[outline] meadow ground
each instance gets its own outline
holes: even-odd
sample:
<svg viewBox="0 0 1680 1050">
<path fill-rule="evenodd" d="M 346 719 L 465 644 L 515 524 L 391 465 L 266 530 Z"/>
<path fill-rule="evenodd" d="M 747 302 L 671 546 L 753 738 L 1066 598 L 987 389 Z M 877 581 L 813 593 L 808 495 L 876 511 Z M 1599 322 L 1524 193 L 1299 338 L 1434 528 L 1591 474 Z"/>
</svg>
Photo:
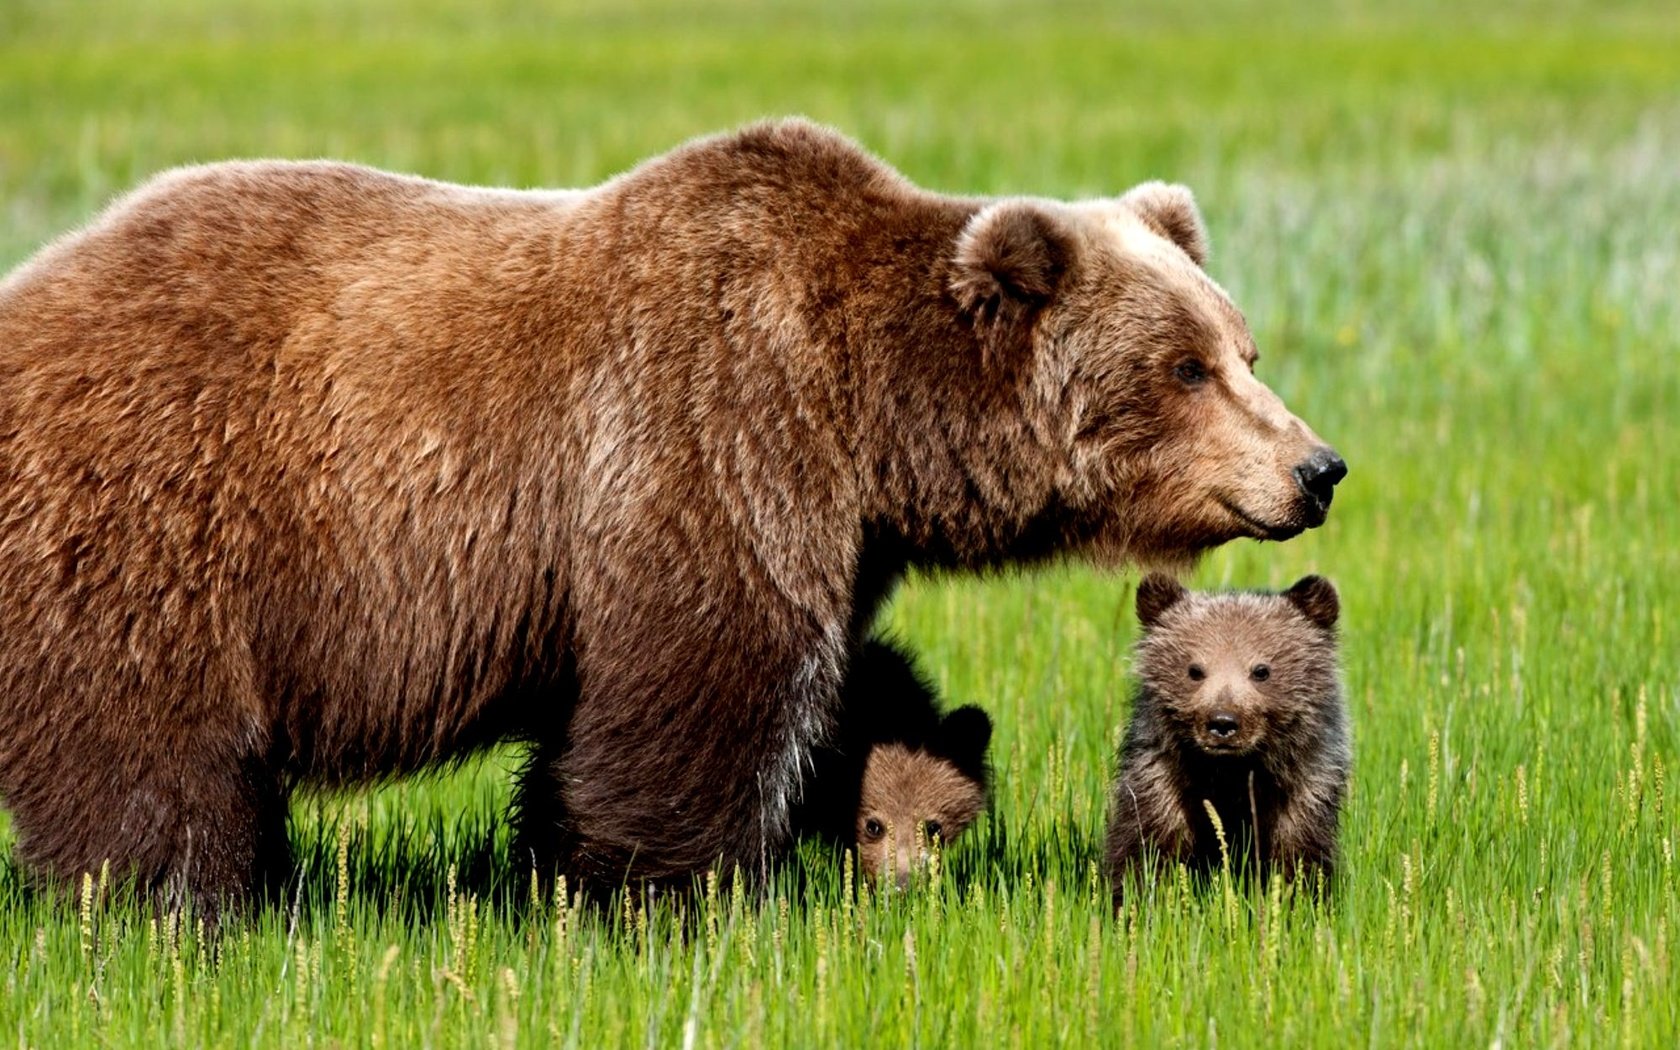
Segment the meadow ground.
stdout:
<svg viewBox="0 0 1680 1050">
<path fill-rule="evenodd" d="M 684 919 L 631 902 L 600 912 L 557 904 L 506 861 L 501 816 L 516 755 L 499 753 L 451 775 L 297 805 L 294 834 L 302 863 L 297 904 L 232 929 L 213 958 L 193 929 L 175 930 L 91 884 L 80 909 L 38 897 L 0 860 L 0 1040 L 21 1045 L 1021 1045 L 1680 1045 L 1675 774 L 1680 762 L 1680 22 L 1667 2 L 1532 2 L 1505 16 L 1444 2 L 1202 6 L 1194 21 L 1163 0 L 1115 14 L 1105 6 L 913 3 L 677 6 L 586 0 L 558 11 L 514 0 L 212 3 L 14 0 L 0 5 L 0 264 L 8 267 L 139 179 L 172 164 L 244 155 L 335 156 L 456 180 L 521 185 L 587 185 L 695 133 L 797 111 L 845 128 L 921 183 L 947 191 L 1094 196 L 1162 176 L 1195 186 L 1215 237 L 1212 270 L 1247 310 L 1263 352 L 1260 373 L 1353 465 L 1327 528 L 1281 546 L 1231 545 L 1200 567 L 1201 585 L 1284 585 L 1308 570 L 1334 576 L 1345 601 L 1345 676 L 1356 726 L 1356 775 L 1343 829 L 1344 877 L 1329 905 L 1167 881 L 1114 915 L 1096 868 L 1113 747 L 1127 710 L 1131 579 L 1066 567 L 1019 578 L 911 581 L 887 615 L 950 699 L 983 703 L 997 720 L 998 799 L 987 821 L 949 852 L 933 885 L 890 897 L 852 891 L 834 858 L 808 848 L 765 891 L 701 893 Z"/>
</svg>

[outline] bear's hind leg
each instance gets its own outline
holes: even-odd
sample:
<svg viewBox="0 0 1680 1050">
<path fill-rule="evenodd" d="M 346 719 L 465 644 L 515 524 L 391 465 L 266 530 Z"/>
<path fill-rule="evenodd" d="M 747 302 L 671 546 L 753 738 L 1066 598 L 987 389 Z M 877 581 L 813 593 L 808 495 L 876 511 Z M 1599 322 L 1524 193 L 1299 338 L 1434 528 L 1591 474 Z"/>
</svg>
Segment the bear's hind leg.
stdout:
<svg viewBox="0 0 1680 1050">
<path fill-rule="evenodd" d="M 185 800 L 183 826 L 178 833 L 180 848 L 166 878 L 165 893 L 172 899 L 190 899 L 195 909 L 210 920 L 227 911 L 241 911 L 258 904 L 278 902 L 292 873 L 292 858 L 287 828 L 287 797 L 274 776 L 256 759 L 233 764 L 217 778 L 200 782 Z"/>
<path fill-rule="evenodd" d="M 124 763 L 76 763 L 74 767 L 91 773 L 71 783 L 59 782 L 51 792 L 29 792 L 10 800 L 19 834 L 18 855 L 28 868 L 73 893 L 83 873 L 97 877 L 108 864 L 113 881 L 127 881 L 171 909 L 188 905 L 210 925 L 228 910 L 243 910 L 259 896 L 276 897 L 291 869 L 285 798 L 276 779 L 256 761 L 228 761 L 208 766 L 201 756 L 190 770 Z"/>
</svg>

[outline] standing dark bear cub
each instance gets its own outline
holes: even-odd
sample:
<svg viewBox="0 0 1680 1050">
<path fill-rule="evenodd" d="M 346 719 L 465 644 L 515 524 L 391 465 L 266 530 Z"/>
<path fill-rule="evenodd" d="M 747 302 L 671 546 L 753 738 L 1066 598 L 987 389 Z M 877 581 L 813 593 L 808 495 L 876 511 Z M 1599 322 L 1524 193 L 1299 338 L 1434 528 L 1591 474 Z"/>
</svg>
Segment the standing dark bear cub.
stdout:
<svg viewBox="0 0 1680 1050">
<path fill-rule="evenodd" d="M 460 187 L 338 163 L 232 162 L 165 173 L 0 280 L 0 795 L 13 814 L 19 858 L 35 872 L 67 879 L 102 865 L 214 906 L 286 871 L 287 800 L 298 784 L 355 785 L 448 763 L 499 740 L 524 740 L 533 753 L 518 794 L 520 863 L 555 864 L 587 880 L 688 879 L 712 865 L 756 871 L 788 848 L 791 808 L 812 750 L 830 734 L 844 667 L 907 568 L 980 569 L 1077 552 L 1100 562 L 1184 561 L 1235 537 L 1283 539 L 1322 522 L 1345 466 L 1251 371 L 1257 351 L 1241 313 L 1204 270 L 1208 239 L 1188 190 L 1154 182 L 1105 200 L 984 199 L 927 192 L 837 133 L 793 119 L 690 143 L 590 190 L 521 192 Z"/>
<path fill-rule="evenodd" d="M 904 652 L 881 639 L 865 642 L 849 665 L 836 717 L 838 733 L 828 745 L 814 749 L 812 769 L 793 823 L 797 832 L 818 835 L 853 849 L 863 875 L 872 880 L 890 877 L 902 886 L 925 861 L 932 838 L 949 845 L 980 815 L 986 805 L 989 780 L 987 753 L 992 731 L 990 719 L 979 707 L 963 706 L 941 715 L 932 689 Z"/>
<path fill-rule="evenodd" d="M 1137 612 L 1143 631 L 1135 658 L 1140 684 L 1121 757 L 1108 831 L 1109 867 L 1117 899 L 1126 875 L 1144 861 L 1183 862 L 1203 871 L 1221 864 L 1220 831 L 1234 870 L 1290 876 L 1312 867 L 1330 875 L 1335 861 L 1337 826 L 1351 760 L 1347 722 L 1338 679 L 1336 629 L 1340 601 L 1330 581 L 1309 575 L 1283 593 L 1192 594 L 1169 577 L 1152 573 L 1137 591 Z M 1218 832 L 1207 809 L 1218 813 Z"/>
</svg>

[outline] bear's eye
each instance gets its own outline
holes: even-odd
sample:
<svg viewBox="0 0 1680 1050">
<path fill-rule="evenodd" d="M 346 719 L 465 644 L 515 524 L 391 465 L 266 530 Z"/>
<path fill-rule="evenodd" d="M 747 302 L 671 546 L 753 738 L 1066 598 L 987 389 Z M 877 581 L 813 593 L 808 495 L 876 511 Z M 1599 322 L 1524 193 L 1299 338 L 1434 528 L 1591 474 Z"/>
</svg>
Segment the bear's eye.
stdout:
<svg viewBox="0 0 1680 1050">
<path fill-rule="evenodd" d="M 1194 681 L 1202 681 L 1205 677 L 1205 670 L 1198 664 L 1191 664 L 1188 669 L 1188 677 Z"/>
<path fill-rule="evenodd" d="M 871 841 L 879 840 L 884 834 L 885 829 L 882 823 L 878 819 L 870 818 L 865 823 L 865 834 L 867 839 Z"/>
<path fill-rule="evenodd" d="M 1201 385 L 1207 378 L 1207 370 L 1200 360 L 1190 358 L 1179 363 L 1174 370 L 1175 376 L 1183 383 L 1189 386 Z"/>
<path fill-rule="evenodd" d="M 1266 681 L 1270 676 L 1271 671 L 1268 665 L 1264 664 L 1258 664 L 1251 669 L 1251 678 L 1256 681 Z"/>
<path fill-rule="evenodd" d="M 941 836 L 941 824 L 937 821 L 928 821 L 925 825 L 925 834 L 930 839 Z"/>
</svg>

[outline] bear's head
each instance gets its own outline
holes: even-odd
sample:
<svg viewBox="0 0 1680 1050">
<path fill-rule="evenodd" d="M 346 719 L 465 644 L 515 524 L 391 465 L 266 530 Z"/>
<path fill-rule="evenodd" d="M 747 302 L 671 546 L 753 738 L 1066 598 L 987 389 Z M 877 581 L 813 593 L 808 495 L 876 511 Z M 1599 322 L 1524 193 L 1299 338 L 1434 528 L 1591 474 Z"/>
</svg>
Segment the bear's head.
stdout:
<svg viewBox="0 0 1680 1050">
<path fill-rule="evenodd" d="M 1170 577 L 1152 573 L 1139 584 L 1136 605 L 1143 632 L 1137 651 L 1137 674 L 1162 716 L 1162 723 L 1184 746 L 1210 756 L 1241 756 L 1275 752 L 1300 736 L 1295 727 L 1320 716 L 1338 703 L 1336 636 L 1339 602 L 1334 586 L 1321 576 L 1307 576 L 1283 593 L 1191 593 Z"/>
<path fill-rule="evenodd" d="M 927 862 L 929 845 L 936 838 L 943 846 L 952 842 L 983 812 L 987 797 L 986 750 L 992 733 L 990 720 L 979 708 L 962 706 L 943 717 L 935 740 L 921 746 L 895 742 L 876 744 L 870 749 L 863 774 L 856 828 L 856 845 L 860 868 L 871 882 L 889 876 L 901 887 Z"/>
<path fill-rule="evenodd" d="M 1054 448 L 1053 504 L 1068 525 L 1064 542 L 1104 560 L 1176 565 L 1233 538 L 1285 539 L 1324 522 L 1335 486 L 1347 472 L 1343 460 L 1254 375 L 1257 349 L 1243 316 L 1203 268 L 1209 248 L 1203 221 L 1190 192 L 1182 186 L 1148 182 L 1115 199 L 1071 203 L 1014 197 L 987 204 L 974 215 L 958 240 L 949 284 L 991 367 L 1012 367 L 1028 378 L 1023 394 L 1037 429 Z"/>
</svg>

